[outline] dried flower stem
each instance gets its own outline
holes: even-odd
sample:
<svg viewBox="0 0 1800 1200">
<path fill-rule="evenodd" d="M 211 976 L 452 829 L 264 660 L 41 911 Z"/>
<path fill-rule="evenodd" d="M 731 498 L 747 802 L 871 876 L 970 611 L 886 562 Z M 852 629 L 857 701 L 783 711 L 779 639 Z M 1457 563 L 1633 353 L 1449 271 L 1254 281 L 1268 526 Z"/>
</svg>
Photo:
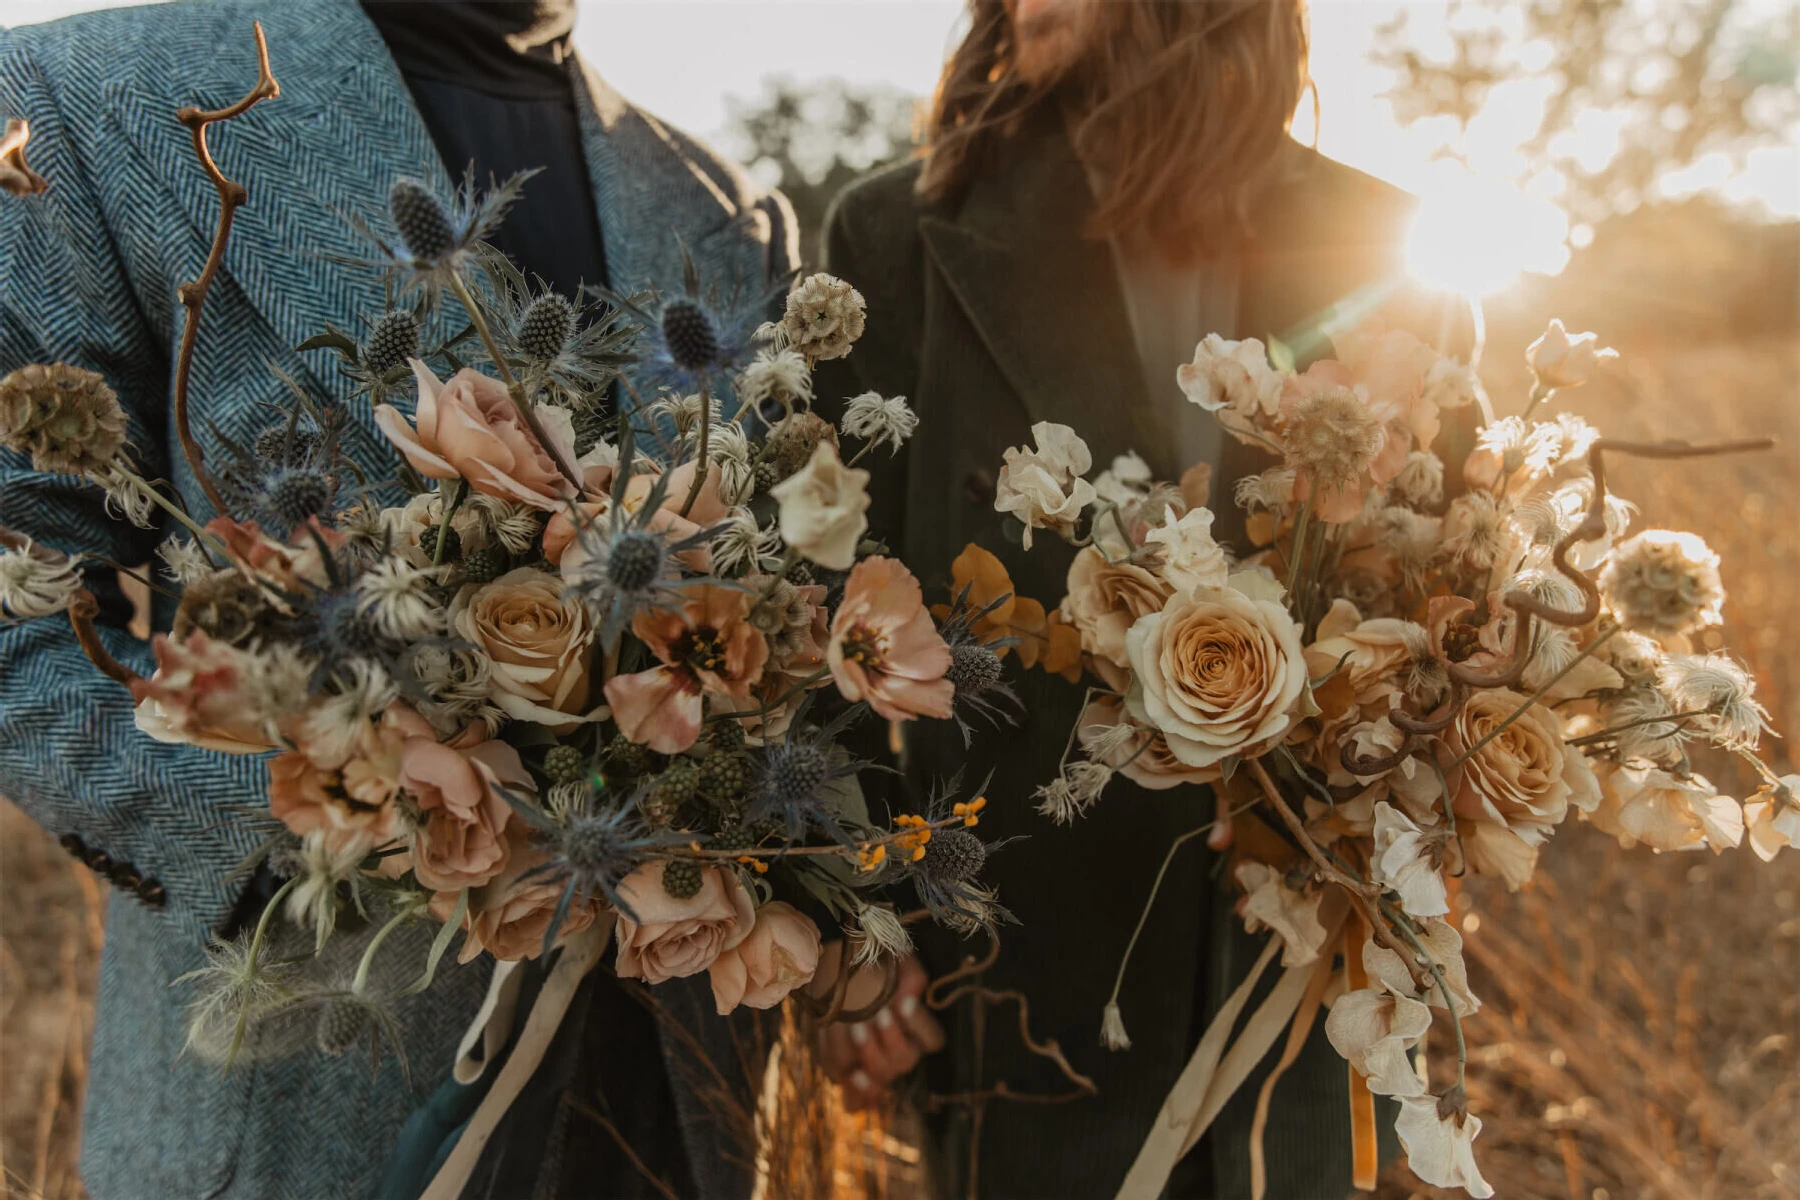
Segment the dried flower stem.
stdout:
<svg viewBox="0 0 1800 1200">
<path fill-rule="evenodd" d="M 68 611 L 71 626 L 79 644 L 87 657 L 103 674 L 130 689 L 142 680 L 141 676 L 115 659 L 101 641 L 93 621 L 99 610 L 98 602 L 91 592 L 84 589 L 74 593 Z"/>
<path fill-rule="evenodd" d="M 469 316 L 502 383 L 506 388 L 516 411 L 536 441 L 579 495 L 582 489 L 581 479 L 573 464 L 567 461 L 559 444 L 550 439 L 525 396 L 522 385 L 512 373 L 494 338 L 482 310 L 459 273 L 450 274 L 451 287 Z"/>
<path fill-rule="evenodd" d="M 270 898 L 259 918 L 246 957 L 247 969 L 253 972 L 259 970 L 258 962 L 272 917 L 280 908 L 287 895 L 299 884 L 301 877 L 297 875 L 285 881 Z M 230 1045 L 225 1056 L 225 1070 L 229 1070 L 239 1054 L 248 1031 L 249 1013 L 248 1008 L 239 1010 Z"/>
<path fill-rule="evenodd" d="M 459 477 L 456 481 L 451 495 L 446 499 L 437 530 L 437 535 L 433 556 L 433 566 L 442 565 L 447 539 L 452 519 L 467 495 L 468 487 L 466 479 Z"/>
<path fill-rule="evenodd" d="M 1462 1022 L 1441 967 L 1418 939 L 1407 916 L 1384 902 L 1382 906 L 1384 914 L 1393 918 L 1394 925 L 1416 953 L 1418 963 L 1426 968 L 1438 988 L 1453 1028 L 1457 1050 L 1457 1087 L 1463 1087 L 1466 1080 L 1467 1046 Z"/>
<path fill-rule="evenodd" d="M 1610 740 L 1620 732 L 1649 725 L 1681 723 L 1683 728 L 1687 719 L 1711 714 L 1712 709 L 1703 709 L 1645 717 L 1616 726 L 1608 727 L 1597 732 L 1568 740 L 1565 744 L 1573 746 L 1587 746 Z M 1665 737 L 1674 737 L 1672 733 Z"/>
<path fill-rule="evenodd" d="M 699 390 L 700 410 L 700 426 L 696 450 L 696 468 L 695 475 L 678 515 L 686 519 L 701 493 L 710 471 L 710 431 L 712 423 L 712 400 L 709 380 L 703 375 Z"/>
<path fill-rule="evenodd" d="M 236 210 L 249 200 L 246 186 L 226 178 L 211 155 L 206 139 L 207 126 L 214 122 L 230 120 L 245 113 L 261 101 L 278 97 L 281 90 L 270 69 L 267 42 L 259 21 L 253 25 L 257 50 L 259 78 L 253 88 L 239 101 L 223 109 L 209 111 L 185 105 L 176 112 L 176 119 L 190 130 L 196 155 L 220 196 L 220 212 L 213 242 L 199 278 L 181 285 L 177 293 L 185 310 L 184 325 L 178 352 L 173 385 L 173 415 L 184 456 L 211 505 L 222 515 L 230 510 L 204 463 L 204 451 L 190 431 L 188 397 L 192 362 L 203 304 L 224 257 Z"/>
<path fill-rule="evenodd" d="M 763 858 L 776 859 L 793 856 L 824 856 L 835 855 L 854 860 L 857 851 L 838 845 L 755 847 L 739 850 L 705 848 L 696 843 L 659 856 L 670 859 L 726 860 L 731 861 L 747 858 Z M 895 844 L 905 839 L 917 837 L 921 829 L 936 830 L 964 826 L 969 822 L 965 816 L 955 815 L 917 826 L 881 835 L 859 843 L 859 847 L 872 848 L 876 846 Z"/>
<path fill-rule="evenodd" d="M 1338 868 L 1315 843 L 1299 818 L 1283 801 L 1270 776 L 1258 758 L 1251 758 L 1245 763 L 1275 810 L 1308 857 L 1312 859 L 1321 876 L 1351 892 L 1354 896 L 1371 899 L 1380 897 L 1383 889 L 1379 885 L 1357 879 Z"/>
<path fill-rule="evenodd" d="M 223 558 L 228 558 L 226 547 L 220 540 L 200 525 L 182 508 L 172 502 L 146 480 L 124 465 L 124 460 L 122 456 L 113 462 L 111 469 L 138 488 L 155 504 L 188 529 L 209 552 L 215 552 Z"/>
</svg>

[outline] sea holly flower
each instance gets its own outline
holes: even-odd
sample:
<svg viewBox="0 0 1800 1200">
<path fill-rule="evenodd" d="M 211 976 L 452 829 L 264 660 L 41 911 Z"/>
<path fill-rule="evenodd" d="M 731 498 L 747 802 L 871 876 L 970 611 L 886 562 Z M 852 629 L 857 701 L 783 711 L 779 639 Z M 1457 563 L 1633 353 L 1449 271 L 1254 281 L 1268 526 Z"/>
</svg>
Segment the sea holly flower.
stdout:
<svg viewBox="0 0 1800 1200">
<path fill-rule="evenodd" d="M 386 215 L 394 236 L 379 233 L 358 215 L 345 216 L 352 228 L 375 247 L 374 258 L 338 258 L 344 265 L 380 268 L 399 283 L 402 292 L 420 289 L 433 299 L 472 266 L 480 246 L 489 238 L 536 171 L 520 172 L 482 192 L 477 190 L 472 166 L 447 202 L 419 180 L 401 176 L 390 187 Z"/>
</svg>

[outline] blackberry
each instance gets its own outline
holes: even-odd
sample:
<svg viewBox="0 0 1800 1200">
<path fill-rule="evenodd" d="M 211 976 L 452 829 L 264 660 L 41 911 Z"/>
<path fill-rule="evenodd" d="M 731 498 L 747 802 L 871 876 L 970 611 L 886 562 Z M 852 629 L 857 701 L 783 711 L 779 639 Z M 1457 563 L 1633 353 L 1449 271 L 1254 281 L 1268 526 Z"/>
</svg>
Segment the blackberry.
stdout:
<svg viewBox="0 0 1800 1200">
<path fill-rule="evenodd" d="M 1003 670 L 1001 661 L 996 653 L 986 646 L 971 642 L 963 642 L 952 646 L 952 663 L 945 676 L 953 683 L 957 695 L 976 696 L 987 691 L 1000 682 Z"/>
<path fill-rule="evenodd" d="M 643 746 L 632 742 L 622 734 L 615 736 L 607 746 L 604 755 L 605 764 L 613 776 L 626 778 L 643 776 L 655 768 L 652 752 Z"/>
<path fill-rule="evenodd" d="M 754 471 L 754 484 L 756 493 L 760 494 L 768 492 L 771 488 L 781 481 L 782 477 L 776 464 L 768 459 L 756 464 Z"/>
<path fill-rule="evenodd" d="M 692 802 L 700 796 L 700 770 L 693 760 L 684 758 L 673 761 L 657 779 L 649 791 L 652 802 L 667 805 L 671 812 Z"/>
<path fill-rule="evenodd" d="M 919 864 L 925 875 L 934 882 L 948 884 L 969 882 L 977 877 L 985 863 L 988 848 L 977 836 L 964 829 L 938 830 L 926 845 L 924 855 Z"/>
<path fill-rule="evenodd" d="M 546 752 L 543 762 L 543 770 L 554 784 L 580 783 L 587 776 L 587 758 L 578 748 L 567 745 L 556 745 Z"/>
<path fill-rule="evenodd" d="M 628 530 L 614 535 L 607 561 L 607 579 L 621 592 L 641 592 L 653 584 L 660 573 L 663 559 L 662 544 L 655 535 L 641 530 Z"/>
<path fill-rule="evenodd" d="M 798 560 L 789 567 L 785 577 L 788 581 L 800 587 L 809 586 L 816 582 L 816 577 L 812 565 L 804 560 Z"/>
<path fill-rule="evenodd" d="M 461 557 L 461 541 L 460 536 L 455 529 L 433 525 L 421 533 L 418 540 L 420 548 L 425 555 L 434 561 L 453 562 Z M 440 558 L 437 552 L 440 534 L 444 540 L 444 551 Z"/>
<path fill-rule="evenodd" d="M 745 731 L 739 720 L 719 720 L 709 724 L 708 740 L 716 749 L 727 752 L 735 752 L 743 749 L 746 743 Z"/>
<path fill-rule="evenodd" d="M 757 844 L 771 837 L 779 835 L 785 835 L 786 824 L 783 818 L 779 816 L 770 816 L 750 824 L 747 828 L 747 834 L 754 839 L 753 844 Z"/>
<path fill-rule="evenodd" d="M 318 430 L 305 426 L 296 426 L 291 432 L 286 423 L 278 423 L 262 430 L 253 442 L 253 456 L 258 462 L 273 463 L 289 467 L 298 467 L 310 462 L 321 444 L 321 436 Z"/>
<path fill-rule="evenodd" d="M 661 321 L 663 337 L 672 361 L 683 370 L 694 371 L 712 365 L 720 355 L 720 344 L 711 319 L 697 304 L 686 300 L 675 300 L 665 306 Z"/>
<path fill-rule="evenodd" d="M 755 847 L 759 840 L 751 831 L 741 827 L 734 827 L 718 831 L 711 839 L 712 848 L 721 850 L 738 851 L 746 851 Z"/>
<path fill-rule="evenodd" d="M 408 358 L 416 356 L 420 348 L 421 330 L 418 318 L 411 311 L 388 312 L 374 323 L 360 351 L 363 367 L 373 375 L 381 376 L 406 362 Z"/>
<path fill-rule="evenodd" d="M 367 1029 L 369 1017 L 365 1006 L 353 998 L 343 997 L 327 1001 L 320 1009 L 316 1025 L 315 1040 L 319 1051 L 328 1056 L 338 1056 L 353 1048 L 362 1038 Z"/>
<path fill-rule="evenodd" d="M 439 201 L 422 185 L 410 179 L 402 178 L 395 181 L 389 194 L 389 212 L 406 250 L 417 263 L 437 264 L 454 249 L 458 239 L 448 217 Z"/>
<path fill-rule="evenodd" d="M 530 358 L 541 361 L 553 360 L 565 347 L 573 328 L 574 312 L 569 302 L 559 294 L 549 293 L 533 300 L 524 313 L 517 332 L 517 340 L 520 347 Z"/>
<path fill-rule="evenodd" d="M 507 572 L 507 559 L 503 552 L 493 548 L 469 550 L 461 556 L 461 569 L 464 582 L 477 584 L 489 582 Z"/>
<path fill-rule="evenodd" d="M 289 528 L 301 526 L 310 518 L 326 511 L 330 503 L 331 483 L 322 473 L 306 469 L 280 468 L 268 479 L 262 505 L 270 515 Z"/>
<path fill-rule="evenodd" d="M 668 895 L 679 900 L 685 900 L 697 895 L 703 884 L 702 866 L 692 859 L 675 859 L 666 863 L 662 878 L 663 888 Z"/>
<path fill-rule="evenodd" d="M 743 795 L 751 783 L 751 766 L 747 757 L 738 753 L 716 752 L 702 761 L 699 770 L 699 793 L 710 802 L 720 798 L 734 799 Z"/>
</svg>

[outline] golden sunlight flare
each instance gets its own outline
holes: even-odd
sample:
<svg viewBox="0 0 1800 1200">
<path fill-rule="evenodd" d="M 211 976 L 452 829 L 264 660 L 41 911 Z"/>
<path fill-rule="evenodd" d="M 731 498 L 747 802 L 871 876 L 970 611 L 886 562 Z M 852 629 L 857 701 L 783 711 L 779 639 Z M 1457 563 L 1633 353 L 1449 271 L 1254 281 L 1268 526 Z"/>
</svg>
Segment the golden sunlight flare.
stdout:
<svg viewBox="0 0 1800 1200">
<path fill-rule="evenodd" d="M 1500 291 L 1526 272 L 1554 275 L 1561 271 L 1568 261 L 1566 216 L 1550 202 L 1528 197 L 1511 185 L 1475 175 L 1458 164 L 1440 163 L 1429 184 L 1421 189 L 1421 202 L 1407 241 L 1407 268 L 1416 279 L 1431 287 L 1478 297 Z"/>
</svg>

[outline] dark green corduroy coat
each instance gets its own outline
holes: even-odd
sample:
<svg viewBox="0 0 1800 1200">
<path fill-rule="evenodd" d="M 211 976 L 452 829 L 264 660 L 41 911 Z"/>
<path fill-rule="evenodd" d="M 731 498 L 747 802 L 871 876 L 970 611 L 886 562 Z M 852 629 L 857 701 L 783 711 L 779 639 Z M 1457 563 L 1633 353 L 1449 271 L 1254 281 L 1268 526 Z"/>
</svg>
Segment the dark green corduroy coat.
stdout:
<svg viewBox="0 0 1800 1200">
<path fill-rule="evenodd" d="M 842 194 L 828 221 L 825 267 L 859 287 L 868 303 L 868 330 L 847 360 L 823 366 L 818 381 L 822 408 L 864 389 L 908 396 L 922 420 L 900 463 L 876 463 L 871 527 L 942 597 L 952 559 L 970 541 L 1000 554 L 1021 594 L 1057 605 L 1072 551 L 1052 536 L 1027 553 L 1007 539 L 993 506 L 995 477 L 1006 447 L 1029 444 L 1034 421 L 1071 424 L 1089 441 L 1097 466 L 1134 449 L 1166 480 L 1180 473 L 1162 407 L 1151 404 L 1107 243 L 1082 237 L 1092 193 L 1064 135 L 1050 127 L 1014 140 L 1007 157 L 952 204 L 916 197 L 917 162 L 870 175 Z M 1207 1020 L 1246 972 L 1260 945 L 1243 933 L 1214 855 L 1196 837 L 1178 852 L 1126 977 L 1121 1004 L 1133 1048 L 1116 1054 L 1099 1046 L 1100 1019 L 1121 955 L 1170 840 L 1212 818 L 1211 792 L 1195 785 L 1152 793 L 1118 778 L 1088 816 L 1064 828 L 1033 812 L 1031 791 L 1054 775 L 1083 690 L 1015 664 L 1010 673 L 1028 711 L 1017 728 L 977 736 L 972 750 L 943 722 L 909 726 L 908 775 L 915 789 L 960 769 L 974 781 L 993 771 L 982 835 L 1029 837 L 996 853 L 986 874 L 1020 922 L 1007 928 L 988 983 L 1028 994 L 1034 1036 L 1057 1039 L 1075 1067 L 1098 1083 L 1099 1096 L 1061 1104 L 989 1102 L 980 1123 L 978 1154 L 967 1109 L 949 1109 L 936 1123 L 947 1198 L 962 1200 L 973 1161 L 983 1199 L 1112 1197 Z M 1294 144 L 1290 176 L 1258 207 L 1258 239 L 1243 251 L 1238 328 L 1212 331 L 1231 337 L 1280 335 L 1304 360 L 1328 352 L 1327 333 L 1338 320 L 1406 299 L 1396 273 L 1411 200 L 1393 188 Z M 1321 1020 L 1301 1058 L 1277 1085 L 1267 1140 L 1271 1200 L 1342 1200 L 1351 1193 L 1346 1066 L 1325 1041 Z M 965 1012 L 950 1016 L 952 1046 L 927 1068 L 934 1092 L 963 1092 L 1004 1081 L 1013 1091 L 1062 1092 L 1068 1082 L 1021 1044 L 1011 1007 L 993 1012 L 980 1035 Z M 1248 1134 L 1261 1073 L 1253 1077 L 1178 1173 L 1172 1196 L 1248 1198 Z M 1263 466 L 1229 438 L 1212 500 L 1221 536 L 1237 536 L 1243 525 L 1228 499 L 1233 479 Z M 926 938 L 921 950 L 935 974 L 956 966 L 968 945 Z"/>
</svg>

